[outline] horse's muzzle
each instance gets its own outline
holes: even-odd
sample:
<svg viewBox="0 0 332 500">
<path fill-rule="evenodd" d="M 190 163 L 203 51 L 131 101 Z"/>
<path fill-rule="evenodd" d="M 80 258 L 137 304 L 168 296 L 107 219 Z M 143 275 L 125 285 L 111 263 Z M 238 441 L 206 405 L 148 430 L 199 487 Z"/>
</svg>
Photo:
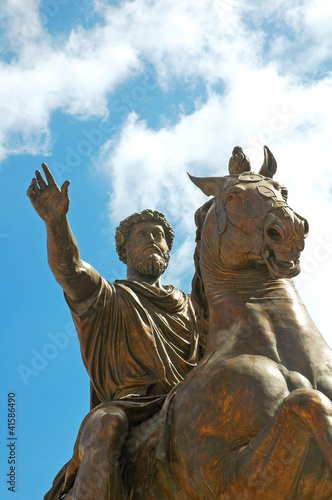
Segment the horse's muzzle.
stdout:
<svg viewBox="0 0 332 500">
<path fill-rule="evenodd" d="M 262 255 L 271 273 L 278 277 L 290 278 L 299 274 L 300 270 L 299 258 L 301 253 L 304 248 L 304 241 L 309 231 L 308 223 L 305 219 L 294 212 L 288 207 L 282 207 L 270 212 L 266 218 L 263 230 L 264 236 L 263 252 Z"/>
</svg>

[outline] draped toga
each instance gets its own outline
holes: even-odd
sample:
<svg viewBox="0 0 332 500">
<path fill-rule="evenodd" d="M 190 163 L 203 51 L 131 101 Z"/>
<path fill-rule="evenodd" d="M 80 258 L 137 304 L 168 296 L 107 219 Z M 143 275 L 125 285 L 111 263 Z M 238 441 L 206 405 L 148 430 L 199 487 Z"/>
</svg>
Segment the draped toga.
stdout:
<svg viewBox="0 0 332 500">
<path fill-rule="evenodd" d="M 198 336 L 196 331 L 194 313 L 190 298 L 181 291 L 172 286 L 155 287 L 146 283 L 132 282 L 126 280 L 110 283 L 102 278 L 99 287 L 89 300 L 77 306 L 72 305 L 67 297 L 79 338 L 83 361 L 90 378 L 93 390 L 100 402 L 133 396 L 144 396 L 168 393 L 198 362 Z"/>
<path fill-rule="evenodd" d="M 91 382 L 91 412 L 83 420 L 75 446 L 73 458 L 63 468 L 56 477 L 52 488 L 44 498 L 48 500 L 59 498 L 64 484 L 68 483 L 67 491 L 75 477 L 78 464 L 77 459 L 79 439 L 85 423 L 95 407 L 100 404 L 104 406 L 108 404 L 116 405 L 125 411 L 132 425 L 144 420 L 160 408 L 167 393 L 180 382 L 197 363 L 199 358 L 199 338 L 196 330 L 194 310 L 189 296 L 172 286 L 156 287 L 148 284 L 125 280 L 118 280 L 111 284 L 101 277 L 100 284 L 93 296 L 83 303 L 73 305 L 66 295 L 65 296 L 73 317 L 80 343 L 83 361 Z"/>
</svg>

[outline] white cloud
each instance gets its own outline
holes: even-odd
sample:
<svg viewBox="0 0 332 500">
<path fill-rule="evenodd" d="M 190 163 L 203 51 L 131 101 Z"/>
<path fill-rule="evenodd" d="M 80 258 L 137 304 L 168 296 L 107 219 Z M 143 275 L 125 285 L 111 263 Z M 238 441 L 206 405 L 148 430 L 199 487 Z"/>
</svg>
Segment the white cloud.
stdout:
<svg viewBox="0 0 332 500">
<path fill-rule="evenodd" d="M 259 35 L 249 34 L 236 17 L 231 23 L 217 15 L 216 3 L 210 0 L 193 3 L 187 0 L 175 3 L 170 0 L 162 2 L 150 2 L 143 0 L 123 3 L 120 7 L 99 7 L 99 13 L 105 17 L 105 24 L 88 30 L 81 28 L 72 31 L 68 39 L 52 38 L 42 25 L 37 1 L 21 4 L 13 0 L 7 0 L 3 13 L 6 24 L 10 48 L 18 53 L 11 63 L 1 63 L 0 108 L 2 119 L 1 131 L 3 156 L 7 153 L 38 150 L 42 145 L 47 148 L 47 141 L 36 147 L 36 141 L 31 141 L 31 136 L 47 136 L 49 120 L 52 112 L 59 109 L 79 117 L 104 116 L 108 113 L 107 96 L 117 85 L 143 69 L 142 58 L 155 65 L 161 85 L 167 85 L 174 76 L 185 79 L 201 77 L 209 84 L 222 80 L 230 82 L 252 63 L 259 48 Z M 19 133 L 21 138 L 9 144 L 8 136 Z"/>
<path fill-rule="evenodd" d="M 52 112 L 58 109 L 84 119 L 94 116 L 104 116 L 108 115 L 107 102 L 107 93 L 113 90 L 115 86 L 141 68 L 135 49 L 125 43 L 110 30 L 99 28 L 95 28 L 86 33 L 82 28 L 72 32 L 68 40 L 53 39 L 44 32 L 37 14 L 33 10 L 34 28 L 28 37 L 22 22 L 23 32 L 19 31 L 20 23 L 26 12 L 11 0 L 6 5 L 5 14 L 9 21 L 9 38 L 19 55 L 9 63 L 1 62 L 0 69 L 2 76 L 0 82 L 0 113 L 2 117 L 0 128 L 3 157 L 8 153 L 27 152 L 35 153 L 47 149 L 49 136 L 49 122 Z"/>
<path fill-rule="evenodd" d="M 180 117 L 177 124 L 157 130 L 150 129 L 133 114 L 129 117 L 116 144 L 111 141 L 105 144 L 103 150 L 103 161 L 98 162 L 100 168 L 110 175 L 110 180 L 116 189 L 110 205 L 115 218 L 122 217 L 124 210 L 142 208 L 150 202 L 156 206 L 166 204 L 174 197 L 174 185 L 185 181 L 186 170 L 198 175 L 224 175 L 232 147 L 238 144 L 243 146 L 252 160 L 253 168 L 257 169 L 262 161 L 263 145 L 268 144 L 286 158 L 281 157 L 280 174 L 286 179 L 294 174 L 295 182 L 299 175 L 304 179 L 302 186 L 324 195 L 325 200 L 329 193 L 329 183 L 332 179 L 328 158 L 331 151 L 329 136 L 332 126 L 330 113 L 325 103 L 331 98 L 332 80 L 327 78 L 309 87 L 294 84 L 291 79 L 279 76 L 272 66 L 262 70 L 250 71 L 234 82 L 233 90 L 223 95 L 211 94 L 207 102 L 196 109 L 194 113 Z M 176 187 L 178 200 L 172 199 L 172 206 L 184 199 L 186 188 Z M 143 182 L 138 185 L 133 172 L 139 172 Z M 189 189 L 187 202 L 192 206 L 192 193 Z M 316 175 L 312 181 L 313 168 Z"/>
<path fill-rule="evenodd" d="M 183 242 L 173 257 L 173 264 L 167 277 L 176 284 L 192 266 L 192 255 L 194 247 L 194 211 L 206 200 L 186 178 L 186 170 L 198 176 L 227 174 L 227 163 L 234 145 L 243 145 L 250 157 L 253 169 L 257 171 L 263 159 L 263 145 L 267 142 L 275 155 L 279 166 L 276 178 L 288 187 L 290 195 L 290 204 L 296 211 L 309 219 L 311 230 L 303 256 L 304 278 L 298 281 L 301 294 L 305 288 L 327 290 L 326 276 L 332 276 L 332 248 L 323 261 L 319 261 L 312 272 L 312 261 L 323 238 L 329 237 L 328 221 L 332 219 L 331 118 L 327 104 L 331 99 L 332 78 L 326 78 L 305 87 L 287 76 L 282 77 L 271 67 L 250 71 L 236 80 L 232 90 L 222 96 L 214 94 L 191 115 L 180 117 L 177 124 L 157 130 L 149 129 L 144 121 L 140 121 L 136 115 L 131 115 L 122 130 L 122 134 L 116 143 L 105 143 L 102 161 L 98 161 L 99 168 L 108 175 L 112 192 L 110 211 L 113 223 L 132 212 L 151 206 L 162 210 L 176 223 Z M 316 300 L 311 300 L 311 312 L 315 318 L 321 317 L 319 294 Z"/>
<path fill-rule="evenodd" d="M 307 0 L 303 2 L 297 2 L 289 9 L 284 9 L 284 15 L 288 22 L 294 29 L 297 34 L 304 39 L 308 39 L 311 38 L 315 43 L 315 48 L 319 50 L 318 58 L 316 57 L 316 63 L 321 61 L 321 55 L 330 57 L 326 50 L 332 43 L 331 36 L 332 8 L 331 3 L 324 0 Z"/>
<path fill-rule="evenodd" d="M 270 145 L 279 163 L 278 178 L 289 187 L 291 204 L 310 219 L 313 237 L 307 241 L 307 255 L 314 255 L 318 239 L 326 233 L 326 224 L 331 218 L 331 116 L 328 109 L 331 98 L 331 75 L 318 81 L 310 77 L 310 72 L 317 72 L 328 59 L 331 49 L 330 33 L 332 4 L 323 0 L 289 1 L 247 3 L 243 0 L 158 1 L 138 0 L 120 3 L 117 8 L 101 1 L 95 3 L 96 9 L 105 22 L 88 30 L 81 28 L 73 30 L 67 39 L 51 37 L 42 24 L 37 1 L 6 0 L 3 9 L 9 43 L 17 55 L 10 63 L 1 62 L 0 99 L 0 158 L 12 152 L 38 152 L 49 148 L 52 140 L 49 125 L 51 114 L 58 109 L 83 119 L 108 115 L 107 96 L 119 84 L 143 71 L 145 60 L 155 66 L 161 87 L 166 88 L 176 78 L 187 83 L 199 78 L 205 83 L 209 93 L 208 99 L 189 115 L 178 116 L 177 124 L 154 130 L 132 113 L 123 127 L 117 143 L 108 142 L 103 146 L 104 173 L 108 174 L 112 195 L 110 205 L 113 220 L 117 221 L 131 212 L 149 206 L 163 210 L 177 225 L 182 234 L 183 243 L 174 256 L 175 267 L 170 272 L 174 279 L 181 262 L 192 262 L 193 212 L 204 198 L 186 177 L 187 170 L 197 175 L 224 175 L 233 145 L 244 145 L 255 169 L 261 164 L 263 143 Z M 322 270 L 310 274 L 306 281 L 317 287 L 324 273 L 332 275 L 332 259 L 327 259 Z M 221 96 L 213 90 L 215 83 L 222 83 L 225 87 Z M 278 32 L 271 32 L 271 25 L 277 26 Z"/>
<path fill-rule="evenodd" d="M 325 0 L 289 0 L 285 6 L 285 0 L 278 0 L 268 3 L 263 0 L 258 0 L 243 6 L 243 12 L 247 11 L 247 15 L 256 27 L 266 30 L 266 40 L 269 46 L 268 56 L 278 61 L 279 66 L 282 71 L 298 74 L 305 73 L 313 73 L 319 70 L 321 65 L 325 63 L 330 64 L 332 43 L 331 33 L 332 11 L 332 3 Z"/>
<path fill-rule="evenodd" d="M 0 132 L 2 143 L 2 157 L 12 152 L 44 152 L 49 146 L 49 124 L 51 113 L 58 109 L 84 119 L 94 116 L 107 116 L 107 96 L 120 83 L 144 70 L 142 60 L 153 64 L 156 68 L 161 86 L 169 86 L 174 77 L 188 81 L 199 77 L 209 86 L 223 81 L 228 91 L 242 81 L 242 86 L 260 84 L 255 78 L 250 82 L 245 82 L 246 76 L 263 67 L 263 52 L 266 39 L 269 35 L 264 23 L 259 21 L 263 15 L 282 19 L 293 30 L 301 33 L 301 39 L 315 39 L 315 45 L 326 55 L 330 50 L 329 23 L 331 8 L 321 1 L 316 9 L 316 2 L 308 1 L 300 3 L 294 0 L 285 7 L 284 2 L 276 2 L 262 10 L 261 1 L 249 6 L 242 0 L 203 0 L 195 2 L 184 0 L 177 2 L 166 0 L 162 2 L 139 0 L 124 2 L 115 7 L 103 2 L 96 2 L 95 7 L 100 16 L 104 18 L 104 24 L 88 29 L 78 28 L 72 31 L 69 37 L 51 37 L 47 31 L 47 23 L 43 22 L 44 11 L 38 9 L 39 2 L 35 0 L 20 2 L 16 0 L 5 0 L 2 12 L 8 42 L 17 55 L 10 63 L 1 63 L 0 108 L 2 118 Z M 281 34 L 277 46 L 285 52 L 276 55 L 287 59 L 286 49 L 290 49 L 289 42 Z M 308 65 L 308 56 L 314 52 L 310 46 L 306 51 L 296 56 Z M 250 28 L 248 21 L 254 23 L 255 29 Z M 266 88 L 265 94 L 269 99 L 271 95 Z M 324 60 L 323 53 L 317 60 Z M 10 141 L 9 136 L 16 138 Z"/>
<path fill-rule="evenodd" d="M 7 34 L 7 42 L 12 50 L 20 50 L 30 41 L 39 39 L 42 29 L 42 25 L 38 8 L 39 0 L 27 0 L 23 2 L 19 0 L 6 0 L 2 1 L 0 19 L 3 28 L 3 32 Z"/>
<path fill-rule="evenodd" d="M 51 113 L 57 108 L 83 118 L 107 115 L 106 94 L 110 90 L 133 69 L 138 66 L 137 58 L 131 49 L 120 44 L 110 53 L 106 54 L 103 49 L 86 49 L 83 58 L 78 47 L 75 51 L 73 40 L 70 38 L 63 52 L 50 48 L 46 45 L 39 45 L 38 54 L 33 52 L 23 61 L 9 65 L 4 63 L 0 66 L 2 77 L 0 83 L 0 111 L 2 118 L 0 128 L 5 141 L 5 147 L 14 152 L 21 152 L 32 146 L 30 137 L 34 135 L 42 136 L 48 129 L 48 125 Z M 11 147 L 8 142 L 10 135 L 20 133 L 24 140 L 18 141 Z M 114 74 L 109 71 L 109 67 L 115 67 Z"/>
</svg>

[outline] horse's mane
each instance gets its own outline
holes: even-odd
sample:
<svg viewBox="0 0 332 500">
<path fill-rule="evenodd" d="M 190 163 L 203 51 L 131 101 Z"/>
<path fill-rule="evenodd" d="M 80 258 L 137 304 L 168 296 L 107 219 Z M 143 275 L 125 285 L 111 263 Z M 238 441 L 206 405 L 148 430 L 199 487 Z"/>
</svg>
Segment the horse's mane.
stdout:
<svg viewBox="0 0 332 500">
<path fill-rule="evenodd" d="M 195 273 L 192 282 L 192 287 L 191 296 L 195 311 L 197 320 L 197 325 L 199 333 L 204 339 L 208 332 L 209 311 L 207 301 L 199 263 L 200 259 L 201 236 L 205 218 L 215 198 L 212 198 L 196 211 L 195 215 L 196 231 L 196 246 L 194 254 Z"/>
</svg>

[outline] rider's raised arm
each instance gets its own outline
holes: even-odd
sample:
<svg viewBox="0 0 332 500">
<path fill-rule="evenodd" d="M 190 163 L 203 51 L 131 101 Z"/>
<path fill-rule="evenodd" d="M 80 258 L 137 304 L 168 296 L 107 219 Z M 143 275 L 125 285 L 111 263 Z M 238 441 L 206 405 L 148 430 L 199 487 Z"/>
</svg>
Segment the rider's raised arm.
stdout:
<svg viewBox="0 0 332 500">
<path fill-rule="evenodd" d="M 48 259 L 49 265 L 57 281 L 61 286 L 72 302 L 77 303 L 85 301 L 94 293 L 98 286 L 100 279 L 99 273 L 88 264 L 81 260 L 77 243 L 70 228 L 66 215 L 68 211 L 70 202 L 68 192 L 69 181 L 65 181 L 60 190 L 55 182 L 53 177 L 46 164 L 42 164 L 47 184 L 39 171 L 36 171 L 36 176 L 32 181 L 27 193 L 37 213 L 45 222 L 47 230 L 47 237 Z"/>
</svg>

